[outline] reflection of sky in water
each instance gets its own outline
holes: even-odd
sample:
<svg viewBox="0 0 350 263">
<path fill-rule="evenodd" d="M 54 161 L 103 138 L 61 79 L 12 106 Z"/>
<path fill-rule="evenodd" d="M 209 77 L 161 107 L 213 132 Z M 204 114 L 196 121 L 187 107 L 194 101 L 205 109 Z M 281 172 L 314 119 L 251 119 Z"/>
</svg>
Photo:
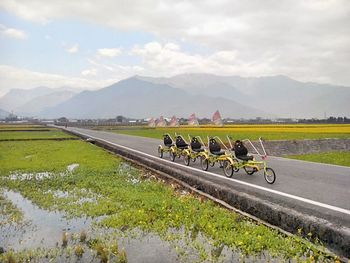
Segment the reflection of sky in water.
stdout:
<svg viewBox="0 0 350 263">
<path fill-rule="evenodd" d="M 84 218 L 76 218 L 68 220 L 63 218 L 63 214 L 59 212 L 52 212 L 41 209 L 34 205 L 28 200 L 24 198 L 18 193 L 10 191 L 6 191 L 5 196 L 10 200 L 23 212 L 24 220 L 32 221 L 30 227 L 21 233 L 21 237 L 15 236 L 9 237 L 4 240 L 0 239 L 1 242 L 4 247 L 9 247 L 19 249 L 24 248 L 47 247 L 51 247 L 55 246 L 57 242 L 61 243 L 62 231 L 75 232 L 79 232 L 84 229 L 86 229 L 90 226 L 91 220 Z"/>
<path fill-rule="evenodd" d="M 88 239 L 97 236 L 104 237 L 109 234 L 115 233 L 117 237 L 119 247 L 125 249 L 127 256 L 129 262 L 192 262 L 198 260 L 198 252 L 186 245 L 184 240 L 175 241 L 175 243 L 171 243 L 161 240 L 159 236 L 151 233 L 145 233 L 141 231 L 132 231 L 133 234 L 124 237 L 118 230 L 102 229 L 95 227 L 92 228 L 92 219 L 84 218 L 65 219 L 63 213 L 57 212 L 52 212 L 41 209 L 34 205 L 28 200 L 22 197 L 21 194 L 11 191 L 4 191 L 4 196 L 20 209 L 23 213 L 24 221 L 29 223 L 18 227 L 8 226 L 0 227 L 0 246 L 5 248 L 5 250 L 13 249 L 18 250 L 45 247 L 50 248 L 62 245 L 62 232 L 78 234 L 84 229 L 87 233 Z M 203 245 L 206 250 L 210 254 L 219 256 L 219 262 L 235 262 L 242 261 L 239 252 L 234 252 L 226 247 L 222 246 L 217 248 L 211 246 L 205 238 L 199 233 L 197 233 L 195 240 Z M 244 258 L 244 262 L 264 262 L 268 259 L 263 257 L 251 258 Z M 186 254 L 181 257 L 178 256 L 175 246 Z M 56 194 L 62 197 L 68 194 L 59 190 Z M 174 230 L 170 232 L 183 234 L 183 230 Z M 92 254 L 86 253 L 84 259 L 91 261 L 88 257 Z M 270 263 L 275 261 L 270 259 Z"/>
</svg>

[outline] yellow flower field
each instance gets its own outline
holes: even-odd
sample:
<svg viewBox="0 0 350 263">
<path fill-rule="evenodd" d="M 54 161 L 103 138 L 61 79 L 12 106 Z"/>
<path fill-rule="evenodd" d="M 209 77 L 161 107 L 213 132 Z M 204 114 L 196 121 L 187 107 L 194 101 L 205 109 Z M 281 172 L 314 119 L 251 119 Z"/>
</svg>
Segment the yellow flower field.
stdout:
<svg viewBox="0 0 350 263">
<path fill-rule="evenodd" d="M 145 126 L 131 127 L 104 127 L 104 129 L 112 130 L 117 133 L 127 134 L 146 137 L 157 138 L 161 138 L 164 133 L 176 134 L 181 134 L 187 138 L 187 135 L 198 135 L 204 138 L 208 136 L 218 136 L 225 140 L 227 134 L 228 135 L 235 139 L 249 139 L 256 140 L 260 137 L 266 140 L 285 140 L 308 139 L 314 139 L 337 138 L 341 139 L 350 138 L 350 124 L 317 124 L 313 125 L 297 124 L 291 125 L 265 124 L 263 125 L 225 125 L 224 127 L 220 127 L 209 125 L 195 127 L 191 126 L 170 127 L 158 128 L 150 128 Z"/>
</svg>

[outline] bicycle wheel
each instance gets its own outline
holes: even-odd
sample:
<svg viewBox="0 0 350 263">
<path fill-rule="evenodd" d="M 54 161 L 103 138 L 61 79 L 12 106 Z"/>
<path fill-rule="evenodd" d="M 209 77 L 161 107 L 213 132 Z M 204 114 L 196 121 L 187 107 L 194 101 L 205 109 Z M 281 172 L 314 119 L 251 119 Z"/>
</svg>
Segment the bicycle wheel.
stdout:
<svg viewBox="0 0 350 263">
<path fill-rule="evenodd" d="M 175 161 L 176 153 L 174 151 L 170 151 L 169 154 L 170 159 L 173 163 Z"/>
<path fill-rule="evenodd" d="M 160 145 L 158 148 L 158 156 L 161 158 L 163 158 L 163 149 Z"/>
<path fill-rule="evenodd" d="M 233 173 L 234 172 L 233 167 L 229 161 L 225 160 L 223 163 L 223 167 L 224 173 L 226 177 L 232 177 Z"/>
<path fill-rule="evenodd" d="M 267 183 L 272 184 L 275 182 L 276 178 L 276 176 L 274 170 L 271 168 L 266 168 L 266 170 L 264 172 L 264 177 Z"/>
<path fill-rule="evenodd" d="M 189 166 L 190 162 L 190 158 L 191 159 L 189 155 L 185 155 L 183 156 L 184 160 L 184 164 L 187 166 Z"/>
<path fill-rule="evenodd" d="M 209 162 L 207 158 L 203 157 L 201 159 L 201 166 L 202 170 L 207 171 L 209 166 Z"/>
</svg>

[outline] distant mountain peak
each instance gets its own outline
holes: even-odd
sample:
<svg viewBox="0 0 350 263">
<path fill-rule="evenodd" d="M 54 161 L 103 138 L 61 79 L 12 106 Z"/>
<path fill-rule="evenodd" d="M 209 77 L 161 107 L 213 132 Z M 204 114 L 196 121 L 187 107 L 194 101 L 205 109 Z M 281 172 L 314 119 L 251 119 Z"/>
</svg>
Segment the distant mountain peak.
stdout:
<svg viewBox="0 0 350 263">
<path fill-rule="evenodd" d="M 40 104 L 44 107 L 56 105 L 58 103 L 62 102 L 63 99 L 68 99 L 75 94 L 74 92 L 61 89 L 61 88 L 57 89 L 49 88 L 44 86 L 40 86 L 32 89 L 12 89 L 0 98 L 0 107 L 7 111 L 12 112 L 19 113 L 22 115 L 26 115 L 29 113 L 33 113 L 33 108 L 35 108 L 35 111 L 41 111 Z M 49 95 L 52 94 L 52 97 L 44 97 Z"/>
</svg>

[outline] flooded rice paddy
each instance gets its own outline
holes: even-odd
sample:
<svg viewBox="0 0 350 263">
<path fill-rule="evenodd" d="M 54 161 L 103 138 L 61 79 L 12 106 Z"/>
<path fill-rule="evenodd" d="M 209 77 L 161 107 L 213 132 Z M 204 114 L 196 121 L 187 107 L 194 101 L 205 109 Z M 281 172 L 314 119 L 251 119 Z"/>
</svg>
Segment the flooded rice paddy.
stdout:
<svg viewBox="0 0 350 263">
<path fill-rule="evenodd" d="M 81 141 L 0 141 L 0 262 L 240 262 L 331 262 L 338 259 L 315 247 L 312 243 L 297 236 L 286 236 L 272 229 L 223 208 L 212 202 L 185 189 L 174 182 L 166 180 L 151 172 L 134 166 L 95 146 Z"/>
<path fill-rule="evenodd" d="M 106 250 L 111 249 L 107 244 L 114 243 L 125 252 L 127 262 L 197 262 L 208 261 L 204 258 L 200 258 L 200 251 L 196 251 L 196 248 L 210 250 L 211 261 L 224 262 L 266 262 L 267 258 L 263 256 L 259 257 L 245 257 L 223 245 L 212 247 L 200 233 L 190 233 L 188 238 L 199 243 L 192 247 L 188 245 L 188 240 L 178 237 L 184 235 L 184 231 L 174 229 L 168 237 L 168 241 L 162 239 L 154 233 L 146 233 L 138 229 L 130 231 L 120 231 L 113 229 L 102 228 L 97 225 L 101 218 L 75 217 L 68 220 L 64 213 L 57 211 L 50 211 L 40 208 L 17 192 L 4 190 L 1 195 L 13 204 L 22 214 L 22 221 L 15 223 L 9 222 L 0 226 L 1 235 L 0 242 L 3 252 L 16 251 L 23 251 L 17 255 L 25 259 L 31 258 L 35 261 L 40 258 L 50 261 L 67 262 L 84 261 L 93 262 L 104 262 L 103 258 L 92 247 L 93 243 L 101 242 Z M 82 255 L 77 256 L 76 249 L 78 245 L 83 249 Z M 60 192 L 55 194 L 61 197 L 69 194 Z M 108 260 L 112 259 L 114 254 L 110 253 Z M 119 262 L 116 255 L 115 260 Z M 67 240 L 65 245 L 65 237 Z"/>
</svg>

